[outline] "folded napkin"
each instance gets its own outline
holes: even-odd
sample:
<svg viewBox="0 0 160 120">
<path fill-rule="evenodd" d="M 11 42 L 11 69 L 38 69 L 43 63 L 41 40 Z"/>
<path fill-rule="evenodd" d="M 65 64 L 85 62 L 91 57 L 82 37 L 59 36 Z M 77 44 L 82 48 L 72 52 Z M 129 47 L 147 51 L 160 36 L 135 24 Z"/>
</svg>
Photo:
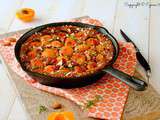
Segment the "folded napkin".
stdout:
<svg viewBox="0 0 160 120">
<path fill-rule="evenodd" d="M 15 57 L 14 53 L 14 49 L 15 43 L 14 44 L 13 42 L 11 46 L 4 46 L 3 43 L 8 39 L 6 38 L 0 41 L 0 52 L 3 57 L 5 61 L 14 72 L 25 80 L 28 84 L 38 89 L 46 91 L 52 93 L 56 95 L 62 96 L 74 102 L 78 105 L 79 105 L 83 108 L 86 108 L 89 117 L 112 120 L 120 120 L 128 94 L 129 90 L 129 87 L 118 79 L 108 74 L 107 74 L 102 78 L 95 83 L 92 84 L 81 88 L 68 89 L 64 89 L 53 87 L 46 86 L 39 83 L 35 80 L 33 79 L 22 70 Z M 113 66 L 113 67 L 126 73 L 132 76 L 134 74 L 136 63 L 137 63 L 136 58 L 135 50 L 133 45 L 129 43 L 119 41 L 120 51 L 119 55 L 116 61 Z M 89 18 L 83 18 L 85 19 L 77 20 L 71 20 L 81 22 L 97 25 L 102 25 L 102 23 L 97 20 Z M 101 98 L 100 100 L 93 105 L 87 108 L 86 107 L 86 106 L 90 100 L 91 102 L 96 96 L 100 96 Z M 10 36 L 8 37 L 13 37 L 17 39 L 22 35 L 18 34 L 15 34 L 14 36 Z"/>
</svg>

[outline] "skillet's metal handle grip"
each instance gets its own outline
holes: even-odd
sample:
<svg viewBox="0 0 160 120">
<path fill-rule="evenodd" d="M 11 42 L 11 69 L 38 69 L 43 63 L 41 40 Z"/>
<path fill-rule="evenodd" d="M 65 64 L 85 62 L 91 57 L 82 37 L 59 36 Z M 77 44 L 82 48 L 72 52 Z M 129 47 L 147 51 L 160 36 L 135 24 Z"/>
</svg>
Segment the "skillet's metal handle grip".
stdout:
<svg viewBox="0 0 160 120">
<path fill-rule="evenodd" d="M 125 73 L 111 67 L 109 67 L 103 70 L 103 71 L 108 73 L 124 82 L 128 85 L 135 89 L 135 90 L 140 91 L 144 91 L 147 85 L 145 82 L 135 77 L 133 77 Z"/>
</svg>

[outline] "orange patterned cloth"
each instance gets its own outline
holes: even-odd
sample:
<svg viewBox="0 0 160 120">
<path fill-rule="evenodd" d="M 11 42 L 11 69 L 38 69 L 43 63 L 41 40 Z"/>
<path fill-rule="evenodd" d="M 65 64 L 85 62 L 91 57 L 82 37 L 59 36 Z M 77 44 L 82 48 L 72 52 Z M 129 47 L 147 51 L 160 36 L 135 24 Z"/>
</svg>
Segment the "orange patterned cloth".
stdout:
<svg viewBox="0 0 160 120">
<path fill-rule="evenodd" d="M 91 117 L 102 119 L 113 120 L 120 120 L 128 94 L 129 90 L 129 87 L 118 79 L 108 74 L 107 74 L 102 78 L 95 83 L 81 88 L 68 89 L 64 89 L 53 87 L 46 86 L 41 84 L 34 80 L 23 71 L 17 61 L 14 54 L 14 50 L 15 42 L 14 44 L 13 42 L 11 46 L 3 46 L 3 44 L 6 39 L 6 38 L 0 41 L 0 51 L 5 61 L 15 73 L 24 79 L 28 84 L 38 89 L 46 91 L 66 98 L 69 99 L 79 105 L 83 108 L 84 108 L 89 100 L 94 100 L 95 96 L 99 95 L 103 98 L 101 100 L 95 103 L 96 104 L 87 109 L 88 113 L 88 116 Z M 136 57 L 135 50 L 133 45 L 129 43 L 119 41 L 120 51 L 119 55 L 116 61 L 113 66 L 113 67 L 126 73 L 130 75 L 134 75 L 135 67 L 137 62 Z M 81 20 L 81 22 L 90 23 L 96 25 L 103 25 L 97 20 L 88 18 L 86 19 Z M 18 34 L 9 37 L 13 37 L 17 39 L 22 35 Z"/>
</svg>

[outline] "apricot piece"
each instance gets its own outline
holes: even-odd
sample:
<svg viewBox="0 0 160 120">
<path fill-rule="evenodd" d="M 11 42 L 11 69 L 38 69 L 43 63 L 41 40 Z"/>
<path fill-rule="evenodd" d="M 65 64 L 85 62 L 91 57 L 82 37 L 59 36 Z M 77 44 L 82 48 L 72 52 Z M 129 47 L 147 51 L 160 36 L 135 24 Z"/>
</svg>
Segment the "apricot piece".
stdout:
<svg viewBox="0 0 160 120">
<path fill-rule="evenodd" d="M 75 120 L 74 115 L 72 112 L 66 112 L 68 111 L 64 112 L 52 112 L 50 115 L 49 113 L 48 120 Z"/>
<path fill-rule="evenodd" d="M 65 43 L 66 46 L 69 46 L 74 47 L 76 45 L 76 41 L 70 38 L 66 38 Z"/>
<path fill-rule="evenodd" d="M 71 59 L 77 63 L 81 65 L 85 63 L 86 58 L 85 55 L 83 55 L 76 53 L 78 54 L 74 54 Z"/>
<path fill-rule="evenodd" d="M 50 39 L 52 38 L 51 35 L 44 35 L 39 38 L 43 41 L 51 40 Z"/>
<path fill-rule="evenodd" d="M 44 68 L 44 72 L 49 73 L 53 72 L 54 70 L 54 66 L 53 65 L 49 65 Z"/>
<path fill-rule="evenodd" d="M 67 120 L 69 118 L 67 118 L 63 115 L 62 114 L 58 114 L 55 118 L 55 120 Z"/>
<path fill-rule="evenodd" d="M 80 52 L 81 52 L 85 51 L 89 49 L 89 46 L 85 44 L 80 44 L 82 45 L 79 45 L 75 48 Z"/>
<path fill-rule="evenodd" d="M 63 44 L 59 41 L 54 41 L 50 43 L 52 44 L 51 45 L 54 47 L 55 47 L 59 48 L 63 46 Z"/>
<path fill-rule="evenodd" d="M 95 38 L 88 38 L 86 41 L 87 44 L 91 46 L 94 45 L 98 45 L 99 43 L 99 41 Z"/>
<path fill-rule="evenodd" d="M 19 10 L 16 12 L 16 17 L 25 22 L 29 22 L 32 21 L 35 15 L 35 11 L 33 9 L 29 8 L 23 8 Z"/>
<path fill-rule="evenodd" d="M 77 32 L 79 33 L 75 33 L 75 37 L 78 39 L 79 39 L 84 36 L 84 32 Z"/>
<path fill-rule="evenodd" d="M 28 45 L 32 46 L 36 46 L 37 47 L 41 45 L 41 42 L 32 42 Z"/>
<path fill-rule="evenodd" d="M 27 54 L 30 59 L 32 59 L 36 57 L 36 51 L 34 50 L 30 51 L 27 53 Z"/>
<path fill-rule="evenodd" d="M 32 61 L 31 59 L 31 64 L 32 68 L 36 68 L 35 67 L 37 68 L 45 66 L 44 65 L 42 61 L 38 59 L 33 59 Z"/>
<path fill-rule="evenodd" d="M 41 41 L 42 41 L 42 45 L 46 45 L 50 43 L 49 40 L 52 39 L 52 36 L 48 35 L 44 35 L 40 37 Z"/>
<path fill-rule="evenodd" d="M 69 56 L 73 54 L 73 49 L 69 46 L 65 46 L 61 48 L 60 53 L 63 55 Z"/>
<path fill-rule="evenodd" d="M 47 48 L 42 52 L 42 56 L 45 57 L 51 57 L 52 58 L 57 56 L 58 54 L 58 50 L 56 49 Z"/>
</svg>

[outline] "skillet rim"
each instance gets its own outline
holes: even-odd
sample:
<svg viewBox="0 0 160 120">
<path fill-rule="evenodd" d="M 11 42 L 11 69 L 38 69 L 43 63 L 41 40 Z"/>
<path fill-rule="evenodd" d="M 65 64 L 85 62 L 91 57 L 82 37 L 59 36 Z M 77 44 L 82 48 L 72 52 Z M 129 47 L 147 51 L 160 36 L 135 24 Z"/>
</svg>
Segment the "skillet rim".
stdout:
<svg viewBox="0 0 160 120">
<path fill-rule="evenodd" d="M 63 79 L 69 80 L 73 79 L 74 80 L 78 79 L 82 79 L 90 77 L 96 74 L 97 74 L 101 73 L 103 69 L 107 69 L 107 67 L 112 66 L 112 65 L 116 60 L 118 56 L 119 52 L 119 45 L 115 37 L 110 33 L 109 32 L 105 27 L 93 25 L 79 22 L 58 22 L 54 23 L 51 23 L 42 25 L 34 28 L 28 31 L 21 36 L 17 41 L 14 49 L 16 58 L 19 63 L 24 71 L 31 75 L 32 75 L 36 77 L 40 76 L 45 78 L 52 79 L 58 79 L 65 80 Z M 92 28 L 96 30 L 102 34 L 106 35 L 112 42 L 112 44 L 114 48 L 114 55 L 112 59 L 109 64 L 105 66 L 97 71 L 93 72 L 93 73 L 81 76 L 72 77 L 66 78 L 68 77 L 54 77 L 42 74 L 35 72 L 33 72 L 27 69 L 26 68 L 23 64 L 20 59 L 20 50 L 21 46 L 27 39 L 27 38 L 36 32 L 42 31 L 44 29 L 48 27 L 55 26 L 62 26 L 64 25 L 70 25 L 77 26 L 85 28 Z"/>
</svg>

